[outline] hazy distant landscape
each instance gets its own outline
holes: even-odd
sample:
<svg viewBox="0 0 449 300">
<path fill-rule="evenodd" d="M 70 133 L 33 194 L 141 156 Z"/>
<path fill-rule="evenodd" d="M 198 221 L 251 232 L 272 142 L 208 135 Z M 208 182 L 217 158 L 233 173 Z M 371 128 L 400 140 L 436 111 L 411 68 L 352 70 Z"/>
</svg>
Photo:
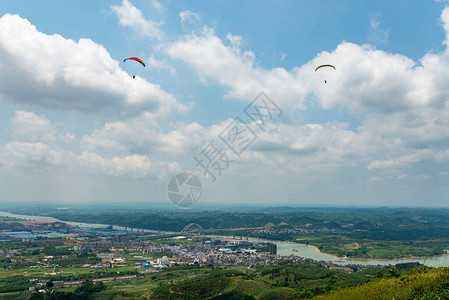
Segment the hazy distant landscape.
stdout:
<svg viewBox="0 0 449 300">
<path fill-rule="evenodd" d="M 259 208 L 255 211 L 240 212 L 204 211 L 179 211 L 161 210 L 156 212 L 152 209 L 135 211 L 123 209 L 119 212 L 115 209 L 108 210 L 106 206 L 99 211 L 89 209 L 47 210 L 40 213 L 66 221 L 109 224 L 155 230 L 179 232 L 189 223 L 198 223 L 209 234 L 233 235 L 304 243 L 316 246 L 323 252 L 341 257 L 366 258 L 396 258 L 426 256 L 445 254 L 449 248 L 449 209 L 412 208 L 408 209 L 400 208 L 301 208 L 273 207 L 269 209 Z M 35 210 L 31 208 L 12 210 L 18 213 L 26 213 Z"/>
</svg>

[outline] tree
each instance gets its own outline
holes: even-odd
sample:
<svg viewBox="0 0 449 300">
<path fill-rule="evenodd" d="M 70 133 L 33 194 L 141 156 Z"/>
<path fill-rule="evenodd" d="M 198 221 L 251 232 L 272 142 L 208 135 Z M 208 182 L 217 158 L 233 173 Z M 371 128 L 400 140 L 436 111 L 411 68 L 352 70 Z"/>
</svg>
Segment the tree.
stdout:
<svg viewBox="0 0 449 300">
<path fill-rule="evenodd" d="M 46 283 L 46 287 L 50 289 L 54 287 L 54 285 L 53 281 L 49 280 L 51 281 L 47 281 Z"/>
<path fill-rule="evenodd" d="M 391 266 L 388 271 L 387 274 L 388 277 L 391 278 L 395 278 L 400 276 L 400 274 L 397 269 L 396 266 Z"/>
</svg>

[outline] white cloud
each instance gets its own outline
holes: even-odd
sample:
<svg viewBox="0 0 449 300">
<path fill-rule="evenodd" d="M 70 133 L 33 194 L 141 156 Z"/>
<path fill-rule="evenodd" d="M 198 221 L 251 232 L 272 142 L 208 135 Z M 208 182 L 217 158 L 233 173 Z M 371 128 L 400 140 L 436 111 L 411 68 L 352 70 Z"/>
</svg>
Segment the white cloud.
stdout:
<svg viewBox="0 0 449 300">
<path fill-rule="evenodd" d="M 196 13 L 189 10 L 186 10 L 179 13 L 179 14 L 181 22 L 181 25 L 184 30 L 188 30 L 194 25 L 198 23 L 200 19 L 200 16 Z"/>
<path fill-rule="evenodd" d="M 383 30 L 381 24 L 379 20 L 380 16 L 380 13 L 374 13 L 370 15 L 369 22 L 370 26 L 370 30 L 368 38 L 369 41 L 375 44 L 381 43 L 385 43 L 388 41 L 389 35 L 389 30 Z"/>
<path fill-rule="evenodd" d="M 13 169 L 18 168 L 34 168 L 39 167 L 36 169 L 51 167 L 60 167 L 69 165 L 72 158 L 73 154 L 69 152 L 57 149 L 53 149 L 45 143 L 39 143 L 19 142 L 13 141 L 15 142 L 8 142 L 4 147 L 0 157 L 2 165 L 5 167 Z"/>
<path fill-rule="evenodd" d="M 288 55 L 287 53 L 281 52 L 281 61 L 284 61 L 285 59 Z"/>
<path fill-rule="evenodd" d="M 164 60 L 160 60 L 156 59 L 152 54 L 147 60 L 147 63 L 148 67 L 157 70 L 164 70 L 168 72 L 173 75 L 176 74 L 176 69 L 172 66 L 166 61 Z"/>
<path fill-rule="evenodd" d="M 297 74 L 288 72 L 282 68 L 278 68 L 267 71 L 254 65 L 255 54 L 250 50 L 243 51 L 236 46 L 241 43 L 241 38 L 233 35 L 227 35 L 235 45 L 229 47 L 225 46 L 222 41 L 214 33 L 211 29 L 205 27 L 200 37 L 194 34 L 187 35 L 170 45 L 167 50 L 168 54 L 173 58 L 183 60 L 194 68 L 203 82 L 212 81 L 228 87 L 230 90 L 227 96 L 232 98 L 248 100 L 252 100 L 261 90 L 265 91 L 273 98 L 280 103 L 295 102 L 299 106 L 306 92 L 305 86 L 297 79 Z"/>
<path fill-rule="evenodd" d="M 232 47 L 236 48 L 240 48 L 242 45 L 243 40 L 241 36 L 235 35 L 230 34 L 232 33 L 228 33 L 226 36 L 226 37 L 230 42 L 232 46 Z"/>
<path fill-rule="evenodd" d="M 119 19 L 119 23 L 123 26 L 127 26 L 131 27 L 134 31 L 140 35 L 146 36 L 151 38 L 162 39 L 163 37 L 163 33 L 159 28 L 163 23 L 155 23 L 154 21 L 145 19 L 141 11 L 134 6 L 131 2 L 127 0 L 123 0 L 121 6 L 111 6 L 111 8 L 116 14 Z M 158 1 L 152 0 L 153 7 L 161 9 L 162 7 Z"/>
<path fill-rule="evenodd" d="M 67 143 L 75 140 L 75 135 L 67 132 L 68 133 L 62 134 L 61 135 L 60 133 L 59 138 L 62 142 Z"/>
<path fill-rule="evenodd" d="M 0 20 L 0 100 L 18 105 L 39 106 L 61 110 L 100 113 L 110 116 L 125 116 L 139 114 L 143 111 L 151 112 L 156 115 L 165 114 L 175 111 L 186 111 L 186 106 L 179 104 L 174 96 L 164 91 L 157 85 L 150 83 L 139 77 L 134 79 L 120 68 L 119 62 L 111 58 L 105 48 L 88 39 L 81 39 L 77 42 L 64 38 L 59 35 L 47 35 L 38 31 L 29 21 L 18 16 L 6 14 Z"/>
<path fill-rule="evenodd" d="M 157 0 L 151 0 L 151 1 L 153 8 L 155 8 L 157 11 L 162 12 L 164 9 L 163 5 Z"/>
<path fill-rule="evenodd" d="M 445 161 L 449 161 L 449 149 L 444 150 L 442 151 L 429 148 L 428 149 L 420 150 L 405 149 L 406 154 L 392 159 L 382 160 L 374 160 L 369 164 L 368 169 L 396 169 L 399 167 L 403 168 L 405 167 L 409 167 L 415 163 L 419 162 L 428 161 L 438 162 Z"/>
<path fill-rule="evenodd" d="M 372 183 L 395 179 L 403 182 L 413 180 L 427 180 L 432 178 L 420 170 L 412 175 L 405 171 L 422 162 L 438 163 L 449 161 L 449 87 L 445 81 L 449 76 L 449 50 L 427 54 L 417 62 L 403 55 L 377 50 L 371 46 L 342 42 L 333 51 L 320 53 L 304 65 L 288 70 L 282 68 L 266 69 L 259 66 L 254 52 L 243 48 L 244 42 L 241 36 L 229 33 L 223 40 L 206 27 L 200 35 L 188 34 L 167 47 L 169 57 L 184 61 L 191 66 L 205 83 L 215 83 L 228 88 L 228 97 L 250 101 L 263 89 L 283 110 L 290 120 L 302 119 L 294 108 L 302 108 L 304 115 L 308 113 L 306 105 L 315 101 L 323 110 L 342 111 L 357 120 L 356 129 L 347 122 L 330 121 L 314 124 L 297 121 L 292 124 L 268 124 L 264 131 L 258 132 L 258 139 L 231 165 L 229 173 L 242 175 L 279 174 L 285 175 L 300 174 L 312 178 L 339 169 L 359 167 L 370 174 Z M 38 32 L 29 22 L 18 17 L 7 15 L 0 20 L 0 100 L 19 104 L 37 105 L 59 109 L 119 114 L 123 109 L 128 118 L 124 120 L 108 122 L 82 137 L 80 146 L 84 151 L 80 155 L 46 144 L 61 138 L 72 142 L 76 138 L 71 134 L 58 134 L 47 118 L 24 110 L 17 111 L 12 121 L 16 136 L 26 141 L 9 142 L 3 149 L 1 162 L 6 166 L 69 166 L 111 176 L 129 176 L 137 178 L 148 176 L 165 176 L 182 170 L 179 162 L 159 162 L 159 158 L 173 156 L 191 159 L 210 141 L 220 143 L 218 135 L 230 120 L 206 128 L 197 123 L 175 124 L 173 129 L 163 133 L 153 116 L 186 109 L 170 94 L 139 78 L 133 80 L 119 68 L 119 62 L 113 60 L 104 48 L 89 40 L 71 41 L 57 35 L 50 36 Z M 155 69 L 174 71 L 167 61 L 150 56 L 147 63 Z M 443 27 L 449 32 L 449 9 L 445 9 L 441 16 Z M 338 70 L 313 70 L 321 63 L 332 63 Z M 199 15 L 186 13 L 180 20 L 185 23 L 191 17 L 198 22 Z M 373 29 L 382 27 L 374 17 L 371 24 Z M 51 60 L 55 52 L 59 60 Z"/>
<path fill-rule="evenodd" d="M 77 162 L 94 172 L 104 174 L 111 176 L 130 176 L 136 178 L 141 178 L 149 175 L 159 177 L 159 179 L 166 179 L 167 174 L 172 174 L 181 170 L 180 166 L 177 162 L 161 163 L 162 162 L 154 163 L 146 156 L 142 155 L 133 155 L 122 157 L 114 157 L 111 159 L 106 159 L 93 152 L 84 152 L 75 158 Z"/>
<path fill-rule="evenodd" d="M 402 174 L 393 179 L 404 181 L 413 182 L 430 180 L 431 178 L 432 177 L 426 174 L 412 175 L 404 174 Z"/>
<path fill-rule="evenodd" d="M 94 152 L 85 151 L 78 155 L 72 152 L 53 147 L 43 143 L 15 142 L 9 142 L 1 149 L 0 156 L 0 162 L 2 169 L 13 170 L 17 171 L 21 169 L 27 170 L 31 169 L 40 171 L 46 169 L 58 168 L 63 167 L 68 170 L 77 170 L 107 176 L 129 176 L 135 178 L 140 178 L 148 176 L 154 176 L 160 179 L 165 179 L 167 175 L 179 172 L 181 168 L 178 162 L 151 162 L 147 156 L 143 155 L 114 156 L 109 159 L 103 157 Z"/>
<path fill-rule="evenodd" d="M 264 139 L 263 133 L 251 151 L 283 151 L 282 156 L 301 162 L 300 156 L 309 155 L 300 163 L 324 167 L 327 161 L 333 167 L 365 164 L 369 171 L 406 168 L 423 161 L 436 162 L 448 160 L 449 142 L 449 87 L 445 81 L 449 76 L 449 50 L 425 55 L 418 63 L 403 55 L 377 50 L 371 46 L 343 42 L 330 52 L 322 52 L 305 64 L 290 71 L 280 68 L 266 70 L 256 65 L 254 52 L 241 49 L 243 40 L 240 36 L 230 34 L 226 36 L 232 45 L 228 46 L 211 30 L 205 27 L 201 35 L 189 34 L 170 45 L 167 50 L 171 57 L 185 62 L 193 68 L 204 83 L 217 83 L 230 89 L 227 96 L 248 101 L 263 90 L 284 110 L 291 120 L 298 119 L 296 108 L 305 108 L 306 97 L 311 101 L 317 101 L 322 109 L 343 111 L 358 120 L 359 128 L 350 130 L 338 123 L 306 124 L 287 126 L 275 136 Z M 444 29 L 449 33 L 449 7 L 441 15 Z M 378 15 L 373 15 L 371 21 L 372 29 L 382 33 Z M 338 68 L 313 72 L 317 65 L 331 63 Z M 384 31 L 385 39 L 388 32 Z M 289 135 L 296 141 L 291 141 Z"/>
<path fill-rule="evenodd" d="M 91 151 L 96 150 L 111 151 L 115 153 L 123 152 L 136 153 L 164 153 L 172 155 L 189 154 L 200 144 L 211 137 L 211 133 L 206 129 L 197 123 L 185 124 L 178 124 L 179 128 L 171 131 L 165 134 L 160 130 L 157 124 L 149 117 L 142 116 L 137 118 L 125 121 L 109 123 L 105 124 L 102 128 L 96 129 L 89 135 L 85 135 L 82 139 L 81 144 L 83 148 Z"/>
<path fill-rule="evenodd" d="M 25 139 L 25 140 L 33 142 L 47 142 L 56 140 L 56 132 L 49 120 L 42 116 L 37 115 L 32 112 L 22 111 L 16 111 L 11 121 L 14 134 Z"/>
<path fill-rule="evenodd" d="M 255 65 L 255 55 L 251 50 L 243 51 L 240 47 L 243 41 L 240 36 L 228 34 L 226 38 L 232 42 L 230 47 L 225 46 L 212 30 L 205 28 L 200 36 L 193 34 L 186 35 L 181 39 L 171 44 L 167 50 L 170 56 L 184 61 L 193 67 L 204 82 L 211 81 L 226 86 L 230 89 L 228 96 L 246 100 L 250 100 L 262 90 L 263 90 L 279 103 L 287 105 L 297 105 L 303 102 L 306 95 L 315 94 L 323 108 L 327 109 L 340 105 L 357 114 L 370 112 L 374 109 L 376 113 L 393 113 L 423 106 L 439 100 L 448 95 L 449 89 L 442 84 L 435 88 L 435 83 L 440 83 L 447 69 L 440 65 L 445 62 L 439 60 L 446 55 L 427 55 L 421 60 L 422 68 L 416 66 L 416 62 L 405 56 L 376 50 L 369 46 L 342 42 L 333 52 L 323 52 L 304 65 L 289 72 L 282 68 L 266 70 Z M 321 69 L 314 73 L 315 66 L 330 62 L 337 67 L 337 71 Z M 322 81 L 327 78 L 329 82 L 325 86 Z M 437 100 L 436 92 L 442 92 Z"/>
<path fill-rule="evenodd" d="M 441 15 L 440 20 L 444 29 L 446 34 L 446 38 L 443 42 L 442 44 L 447 46 L 445 47 L 448 47 L 449 45 L 449 7 L 445 7 Z"/>
<path fill-rule="evenodd" d="M 446 129 L 449 125 L 449 89 L 443 78 L 449 77 L 449 54 L 448 49 L 436 54 L 426 54 L 420 61 L 420 65 L 406 57 L 348 43 L 342 43 L 331 53 L 326 52 L 319 55 L 322 60 L 332 61 L 337 67 L 337 72 L 333 73 L 325 88 L 320 88 L 320 83 L 312 83 L 311 87 L 322 107 L 327 108 L 343 108 L 358 118 L 362 124 L 358 130 L 365 132 L 368 139 L 365 141 L 378 150 L 371 154 L 372 162 L 368 165 L 368 170 L 377 170 L 384 169 L 395 170 L 409 167 L 423 161 L 432 162 L 445 161 L 449 158 L 446 154 L 449 146 L 449 133 Z"/>
<path fill-rule="evenodd" d="M 139 118 L 126 121 L 107 123 L 100 129 L 95 129 L 91 135 L 85 135 L 82 139 L 81 144 L 85 149 L 92 150 L 101 149 L 111 151 L 115 153 L 126 151 L 133 153 L 148 153 L 154 150 L 157 145 L 161 133 L 157 127 L 150 118 L 139 117 Z"/>
<path fill-rule="evenodd" d="M 108 175 L 118 176 L 125 175 L 129 175 L 133 177 L 143 177 L 147 175 L 152 168 L 152 164 L 149 159 L 145 156 L 141 155 L 135 155 L 123 157 L 115 157 L 109 160 L 106 159 L 92 152 L 84 152 L 76 159 L 81 163 L 94 170 L 100 170 L 104 173 Z"/>
<path fill-rule="evenodd" d="M 277 170 L 283 170 L 284 173 L 309 175 L 314 174 L 324 174 L 339 169 L 353 166 L 359 162 L 363 162 L 366 155 L 371 155 L 375 149 L 371 149 L 366 143 L 366 138 L 362 132 L 358 134 L 348 129 L 347 124 L 338 122 L 328 122 L 330 123 L 316 124 L 291 125 L 285 124 L 268 124 L 263 132 L 258 132 L 258 138 L 248 149 L 249 152 L 253 152 L 252 157 L 258 153 L 265 155 L 261 158 L 261 163 Z M 242 156 L 242 162 L 245 162 L 245 156 Z"/>
<path fill-rule="evenodd" d="M 231 171 L 239 173 L 247 165 L 259 164 L 259 168 L 272 167 L 296 174 L 316 173 L 323 170 L 330 171 L 343 166 L 348 166 L 348 160 L 361 159 L 366 154 L 377 149 L 366 144 L 366 138 L 363 134 L 359 135 L 347 129 L 347 124 L 341 123 L 327 123 L 323 124 L 305 124 L 301 126 L 282 124 L 267 124 L 265 132 L 258 132 L 258 137 L 239 158 L 230 158 L 238 161 L 239 168 L 233 167 Z M 83 137 L 82 144 L 84 148 L 90 151 L 112 151 L 112 153 L 138 153 L 152 155 L 162 154 L 185 158 L 193 163 L 193 157 L 198 156 L 201 150 L 210 142 L 235 156 L 219 138 L 219 134 L 225 129 L 231 120 L 227 120 L 206 128 L 196 123 L 186 124 L 178 124 L 177 128 L 165 134 L 155 127 L 138 118 L 130 121 L 109 123 L 102 127 Z M 256 124 L 251 124 L 252 130 L 257 130 Z M 253 171 L 247 168 L 241 174 Z"/>
<path fill-rule="evenodd" d="M 314 75 L 309 77 L 310 91 L 317 95 L 323 108 L 329 108 L 342 105 L 348 108 L 351 112 L 356 114 L 370 112 L 390 113 L 404 110 L 414 105 L 419 105 L 418 99 L 414 102 L 407 98 L 408 92 L 413 89 L 413 73 L 414 61 L 402 55 L 388 53 L 365 46 L 361 46 L 343 41 L 333 52 L 323 52 L 306 65 L 301 69 L 311 69 L 315 66 L 331 61 L 337 70 L 319 70 Z M 323 79 L 327 79 L 328 84 L 323 85 Z"/>
</svg>

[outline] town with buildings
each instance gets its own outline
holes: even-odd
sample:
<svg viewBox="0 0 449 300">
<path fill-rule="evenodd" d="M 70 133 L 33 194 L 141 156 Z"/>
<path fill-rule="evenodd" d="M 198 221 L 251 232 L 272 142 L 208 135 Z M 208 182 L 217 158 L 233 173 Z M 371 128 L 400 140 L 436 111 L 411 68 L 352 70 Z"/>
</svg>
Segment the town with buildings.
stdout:
<svg viewBox="0 0 449 300">
<path fill-rule="evenodd" d="M 163 232 L 113 226 L 96 227 L 71 225 L 63 222 L 49 222 L 29 221 L 2 217 L 0 235 L 0 267 L 10 274 L 25 274 L 29 280 L 27 286 L 30 292 L 46 292 L 45 286 L 50 279 L 54 288 L 76 286 L 81 284 L 87 279 L 93 282 L 134 280 L 181 266 L 223 268 L 231 266 L 244 267 L 250 269 L 259 266 L 274 264 L 281 261 L 297 262 L 306 261 L 317 263 L 328 269 L 343 269 L 349 271 L 355 268 L 360 270 L 379 266 L 336 265 L 329 261 L 314 261 L 295 255 L 282 255 L 278 253 L 276 242 L 259 241 L 240 236 L 210 236 L 194 230 L 168 234 Z"/>
<path fill-rule="evenodd" d="M 278 243 L 274 241 L 262 240 L 240 235 L 223 236 L 206 234 L 198 224 L 187 224 L 181 232 L 164 232 L 117 226 L 55 221 L 48 222 L 2 217 L 0 221 L 0 276 L 12 281 L 0 283 L 0 293 L 26 291 L 29 295 L 50 293 L 53 289 L 67 290 L 80 288 L 88 282 L 113 286 L 122 283 L 130 282 L 149 285 L 158 280 L 171 283 L 172 274 L 185 270 L 184 278 L 188 278 L 189 270 L 194 274 L 216 269 L 224 271 L 235 269 L 256 272 L 265 268 L 277 268 L 285 263 L 297 265 L 315 265 L 324 270 L 350 273 L 361 272 L 366 276 L 374 276 L 373 272 L 383 267 L 378 265 L 339 265 L 331 261 L 318 261 L 302 257 L 297 250 L 288 255 L 279 253 Z M 299 229 L 277 228 L 267 227 L 255 230 L 269 234 L 276 234 L 282 231 Z"/>
</svg>

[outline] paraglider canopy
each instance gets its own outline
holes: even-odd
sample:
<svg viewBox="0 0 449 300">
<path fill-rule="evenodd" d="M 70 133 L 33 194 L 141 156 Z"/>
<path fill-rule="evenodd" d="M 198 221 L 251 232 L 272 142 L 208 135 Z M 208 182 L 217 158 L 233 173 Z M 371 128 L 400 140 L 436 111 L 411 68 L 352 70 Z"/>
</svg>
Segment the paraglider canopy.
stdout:
<svg viewBox="0 0 449 300">
<path fill-rule="evenodd" d="M 325 67 L 330 67 L 334 69 L 335 71 L 336 69 L 333 65 L 327 64 L 323 65 L 321 65 L 316 68 L 315 71 L 315 72 L 319 69 Z"/>
<path fill-rule="evenodd" d="M 138 62 L 144 66 L 145 68 L 145 63 L 140 59 L 136 57 L 130 57 L 126 58 L 122 61 L 125 62 L 127 60 L 134 60 Z"/>
<path fill-rule="evenodd" d="M 139 63 L 144 67 L 145 67 L 145 64 L 140 58 L 136 57 L 130 57 L 126 58 L 122 61 L 125 62 L 128 60 L 133 60 Z M 136 76 L 137 75 L 133 75 L 133 80 Z M 138 69 L 134 69 L 134 72 L 138 71 L 136 70 Z"/>
</svg>

